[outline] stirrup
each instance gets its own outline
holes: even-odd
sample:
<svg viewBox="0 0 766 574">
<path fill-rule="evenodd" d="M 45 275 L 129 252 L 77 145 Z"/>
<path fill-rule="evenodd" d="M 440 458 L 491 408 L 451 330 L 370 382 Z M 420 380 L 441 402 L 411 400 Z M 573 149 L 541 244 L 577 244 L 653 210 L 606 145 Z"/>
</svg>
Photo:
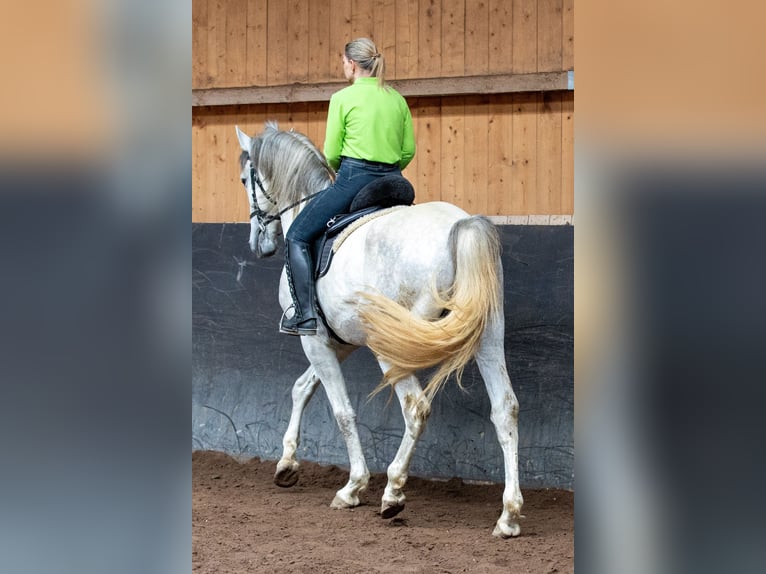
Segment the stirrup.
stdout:
<svg viewBox="0 0 766 574">
<path fill-rule="evenodd" d="M 294 309 L 294 305 L 292 305 L 283 312 L 280 322 L 279 329 L 280 333 L 285 334 L 298 336 L 307 335 L 316 335 L 317 331 L 317 323 L 316 318 L 310 318 L 303 320 L 297 321 L 295 310 L 293 316 L 289 318 L 286 317 L 287 311 Z"/>
</svg>

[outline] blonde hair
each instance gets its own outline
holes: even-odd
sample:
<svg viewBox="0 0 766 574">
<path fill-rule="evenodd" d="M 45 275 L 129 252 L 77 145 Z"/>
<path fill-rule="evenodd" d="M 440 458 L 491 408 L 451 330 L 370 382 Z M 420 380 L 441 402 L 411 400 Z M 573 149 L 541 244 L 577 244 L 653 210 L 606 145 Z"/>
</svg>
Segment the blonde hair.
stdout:
<svg viewBox="0 0 766 574">
<path fill-rule="evenodd" d="M 385 82 L 384 76 L 385 66 L 385 61 L 383 56 L 378 50 L 373 41 L 368 38 L 359 38 L 349 42 L 345 45 L 344 52 L 347 59 L 352 60 L 361 68 L 366 71 L 369 71 L 372 77 L 376 77 L 380 86 L 383 86 Z"/>
</svg>

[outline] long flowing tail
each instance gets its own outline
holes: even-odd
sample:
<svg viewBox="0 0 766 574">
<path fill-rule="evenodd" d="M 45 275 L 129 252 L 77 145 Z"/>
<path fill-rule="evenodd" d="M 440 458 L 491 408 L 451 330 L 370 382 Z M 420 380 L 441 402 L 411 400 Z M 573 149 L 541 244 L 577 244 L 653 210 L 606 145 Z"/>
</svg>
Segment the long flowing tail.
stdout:
<svg viewBox="0 0 766 574">
<path fill-rule="evenodd" d="M 417 370 L 440 365 L 427 383 L 424 391 L 430 400 L 453 372 L 460 386 L 464 368 L 476 352 L 486 325 L 492 314 L 502 307 L 502 293 L 500 263 L 501 246 L 496 228 L 485 216 L 472 216 L 457 221 L 450 231 L 449 246 L 455 272 L 453 285 L 441 294 L 433 287 L 435 303 L 446 310 L 438 319 L 429 320 L 416 316 L 403 306 L 380 294 L 366 293 L 360 295 L 366 302 L 361 306 L 360 314 L 367 336 L 367 344 L 373 353 L 392 365 L 374 393 L 396 383 Z"/>
</svg>

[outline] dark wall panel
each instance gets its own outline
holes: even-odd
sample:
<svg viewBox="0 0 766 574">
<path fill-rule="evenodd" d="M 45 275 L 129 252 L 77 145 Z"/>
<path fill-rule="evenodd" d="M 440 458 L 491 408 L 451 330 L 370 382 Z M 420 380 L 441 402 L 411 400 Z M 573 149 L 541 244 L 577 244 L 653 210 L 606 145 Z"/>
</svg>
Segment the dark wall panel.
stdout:
<svg viewBox="0 0 766 574">
<path fill-rule="evenodd" d="M 281 439 L 290 416 L 292 383 L 308 366 L 297 337 L 279 335 L 277 327 L 281 312 L 277 300 L 278 281 L 283 261 L 281 251 L 271 259 L 256 260 L 247 247 L 248 224 L 194 224 L 193 229 L 193 275 L 192 449 L 222 450 L 236 456 L 278 459 L 281 454 Z M 509 373 L 520 404 L 520 470 L 522 486 L 574 488 L 573 288 L 573 228 L 569 226 L 499 226 L 504 248 L 506 335 L 506 351 Z M 490 404 L 477 369 L 471 364 L 464 377 L 464 391 L 449 383 L 435 399 L 430 420 L 415 453 L 409 473 L 414 476 L 503 481 L 502 455 L 489 416 Z M 357 412 L 360 435 L 371 472 L 384 471 L 396 453 L 404 428 L 398 402 L 383 393 L 367 399 L 382 375 L 368 350 L 360 349 L 342 365 L 350 395 Z M 306 409 L 301 430 L 300 459 L 347 467 L 347 453 L 321 386 Z"/>
</svg>

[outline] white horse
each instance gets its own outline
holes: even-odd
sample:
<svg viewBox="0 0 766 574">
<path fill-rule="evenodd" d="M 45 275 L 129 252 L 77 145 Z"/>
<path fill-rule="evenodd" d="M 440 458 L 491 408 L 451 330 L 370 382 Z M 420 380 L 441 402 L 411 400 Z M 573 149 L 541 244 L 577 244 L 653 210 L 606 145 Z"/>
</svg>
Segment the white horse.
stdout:
<svg viewBox="0 0 766 574">
<path fill-rule="evenodd" d="M 356 426 L 356 415 L 348 396 L 340 364 L 354 350 L 365 345 L 374 353 L 385 376 L 378 389 L 391 385 L 400 402 L 406 429 L 400 446 L 387 471 L 388 481 L 382 498 L 381 515 L 388 519 L 404 509 L 404 487 L 416 443 L 424 429 L 433 396 L 449 375 L 455 373 L 459 384 L 464 366 L 475 358 L 491 401 L 491 417 L 503 452 L 505 476 L 502 513 L 492 534 L 505 538 L 519 535 L 523 500 L 518 481 L 518 402 L 511 385 L 505 361 L 502 274 L 499 237 L 493 224 L 483 216 L 471 216 L 452 204 L 433 202 L 393 210 L 368 222 L 349 235 L 337 251 L 329 272 L 316 282 L 316 295 L 327 323 L 345 344 L 334 338 L 320 321 L 317 336 L 301 336 L 301 344 L 311 366 L 293 383 L 293 407 L 274 481 L 281 486 L 292 486 L 298 480 L 297 450 L 301 417 L 305 406 L 321 380 L 348 450 L 350 467 L 349 480 L 337 493 L 330 506 L 347 509 L 360 504 L 359 493 L 366 488 L 370 476 Z M 236 128 L 241 149 L 241 179 L 247 190 L 251 211 L 250 248 L 259 256 L 274 255 L 279 224 L 285 234 L 306 202 L 331 183 L 334 176 L 323 155 L 303 133 L 280 131 L 276 122 L 266 122 L 264 132 L 252 138 Z M 292 305 L 286 275 L 283 270 L 278 296 L 283 310 Z M 420 387 L 415 371 L 439 365 L 425 388 Z"/>
</svg>

